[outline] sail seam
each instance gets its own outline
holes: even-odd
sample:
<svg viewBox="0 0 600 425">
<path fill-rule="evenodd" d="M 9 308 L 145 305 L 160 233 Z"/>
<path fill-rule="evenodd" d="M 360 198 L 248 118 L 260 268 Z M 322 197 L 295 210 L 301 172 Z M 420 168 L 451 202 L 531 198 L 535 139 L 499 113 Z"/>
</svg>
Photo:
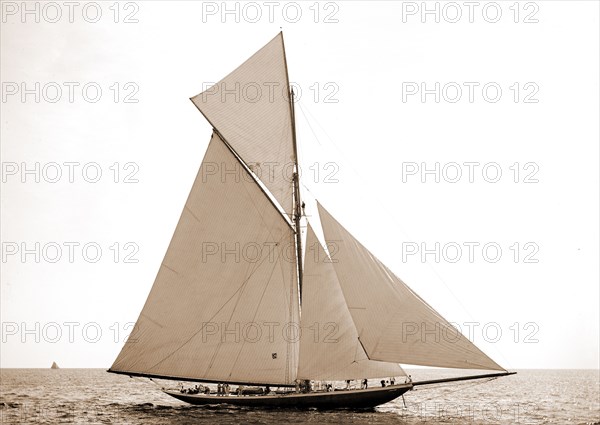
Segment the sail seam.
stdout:
<svg viewBox="0 0 600 425">
<path fill-rule="evenodd" d="M 168 266 L 163 263 L 161 263 L 162 267 L 163 267 L 171 271 L 176 274 L 179 274 L 179 272 L 178 272 L 172 268 Z"/>
<path fill-rule="evenodd" d="M 201 221 L 193 212 L 188 206 L 186 202 L 186 205 L 184 205 L 184 209 L 185 209 L 193 216 L 195 220 L 201 223 Z"/>
</svg>

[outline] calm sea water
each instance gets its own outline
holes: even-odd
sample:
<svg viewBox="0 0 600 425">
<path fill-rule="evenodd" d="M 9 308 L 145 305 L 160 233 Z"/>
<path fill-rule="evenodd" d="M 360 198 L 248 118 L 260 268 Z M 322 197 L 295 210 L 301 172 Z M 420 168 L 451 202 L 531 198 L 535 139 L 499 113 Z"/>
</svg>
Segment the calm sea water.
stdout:
<svg viewBox="0 0 600 425">
<path fill-rule="evenodd" d="M 600 424 L 600 375 L 598 370 L 520 370 L 518 375 L 485 382 L 476 381 L 421 387 L 405 395 L 406 408 L 401 398 L 370 411 L 351 410 L 335 411 L 260 410 L 240 408 L 189 406 L 162 393 L 159 386 L 171 384 L 163 381 L 158 384 L 145 379 L 110 374 L 98 369 L 0 369 L 0 423 L 29 423 L 52 424 L 64 423 L 133 424 L 168 424 L 241 423 L 256 424 L 285 423 L 289 424 L 304 423 L 321 424 L 330 423 L 407 424 L 440 423 L 463 424 Z M 412 370 L 413 381 L 441 377 L 443 372 L 431 370 Z"/>
</svg>

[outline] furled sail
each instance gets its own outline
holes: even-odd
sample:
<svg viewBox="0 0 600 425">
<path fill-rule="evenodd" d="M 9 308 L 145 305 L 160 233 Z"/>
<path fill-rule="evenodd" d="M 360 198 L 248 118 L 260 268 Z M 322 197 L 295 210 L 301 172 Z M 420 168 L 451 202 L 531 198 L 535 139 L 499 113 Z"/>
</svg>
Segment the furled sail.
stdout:
<svg viewBox="0 0 600 425">
<path fill-rule="evenodd" d="M 242 159 L 260 179 L 277 200 L 288 215 L 292 213 L 293 174 L 294 170 L 293 153 L 293 135 L 289 93 L 289 87 L 282 32 L 236 69 L 220 81 L 191 99 L 207 119 L 220 133 Z"/>
<path fill-rule="evenodd" d="M 296 377 L 298 353 L 297 325 L 299 321 L 296 267 L 293 232 L 289 224 L 218 135 L 214 133 L 149 296 L 130 337 L 109 371 L 185 379 L 246 383 L 292 384 Z"/>
<path fill-rule="evenodd" d="M 336 245 L 332 257 L 333 265 L 360 339 L 369 359 L 407 364 L 455 368 L 504 370 L 455 329 L 440 315 L 397 277 L 331 216 L 319 203 L 318 209 L 326 240 Z"/>
<path fill-rule="evenodd" d="M 309 223 L 307 231 L 305 265 L 303 287 L 303 304 L 301 321 L 302 337 L 300 344 L 300 350 L 298 379 L 327 380 L 338 380 L 406 376 L 399 364 L 369 360 L 358 338 L 357 332 L 349 312 L 332 263 Z"/>
</svg>

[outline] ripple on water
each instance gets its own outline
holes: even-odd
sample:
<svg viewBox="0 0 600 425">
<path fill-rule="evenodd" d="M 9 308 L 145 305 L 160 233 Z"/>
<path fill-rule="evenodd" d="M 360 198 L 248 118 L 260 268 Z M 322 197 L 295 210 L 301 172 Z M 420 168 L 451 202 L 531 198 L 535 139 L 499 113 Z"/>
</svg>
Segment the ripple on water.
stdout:
<svg viewBox="0 0 600 425">
<path fill-rule="evenodd" d="M 194 406 L 183 403 L 168 396 L 147 380 L 130 378 L 120 375 L 113 375 L 97 369 L 13 370 L 3 369 L 0 393 L 0 423 L 38 423 L 57 424 L 66 422 L 79 423 L 141 424 L 150 425 L 167 423 L 176 425 L 192 423 L 244 423 L 267 424 L 275 422 L 286 424 L 306 423 L 311 424 L 347 423 L 352 424 L 419 424 L 428 423 L 447 424 L 502 424 L 525 423 L 533 424 L 564 423 L 600 425 L 598 371 L 520 371 L 518 375 L 481 384 L 465 383 L 419 389 L 406 394 L 406 410 L 401 398 L 371 411 L 262 410 L 222 405 Z M 439 377 L 441 371 L 415 370 L 410 372 L 415 380 Z"/>
</svg>

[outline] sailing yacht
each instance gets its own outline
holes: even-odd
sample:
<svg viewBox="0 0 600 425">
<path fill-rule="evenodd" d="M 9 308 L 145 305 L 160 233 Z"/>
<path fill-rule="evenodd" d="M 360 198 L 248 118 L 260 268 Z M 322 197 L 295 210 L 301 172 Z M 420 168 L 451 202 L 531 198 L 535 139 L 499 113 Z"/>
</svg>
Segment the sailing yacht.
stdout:
<svg viewBox="0 0 600 425">
<path fill-rule="evenodd" d="M 294 95 L 289 83 L 283 36 L 279 34 L 226 77 L 191 100 L 213 128 L 210 142 L 151 290 L 133 331 L 108 372 L 150 378 L 219 384 L 217 393 L 208 386 L 202 391 L 164 390 L 167 394 L 191 404 L 224 404 L 270 407 L 366 408 L 390 401 L 419 385 L 458 380 L 490 378 L 511 374 L 475 346 L 383 264 L 318 202 L 307 218 L 301 196 L 294 109 Z M 399 364 L 494 371 L 473 376 L 412 382 Z M 347 381 L 344 388 L 316 384 Z M 381 380 L 382 386 L 373 386 L 368 379 Z M 228 385 L 238 385 L 233 392 Z"/>
</svg>

